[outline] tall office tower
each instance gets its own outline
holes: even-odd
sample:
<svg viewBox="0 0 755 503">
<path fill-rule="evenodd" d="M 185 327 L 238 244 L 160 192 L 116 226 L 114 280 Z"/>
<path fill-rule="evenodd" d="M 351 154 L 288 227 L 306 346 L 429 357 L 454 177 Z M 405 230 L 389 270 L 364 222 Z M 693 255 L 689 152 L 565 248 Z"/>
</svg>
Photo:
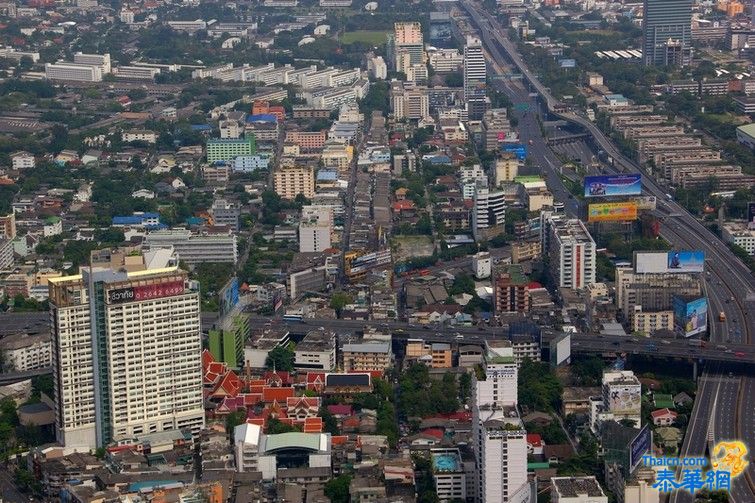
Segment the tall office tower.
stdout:
<svg viewBox="0 0 755 503">
<path fill-rule="evenodd" d="M 691 18 L 692 0 L 644 0 L 643 37 L 643 60 L 646 65 L 663 65 L 684 66 L 689 64 L 691 59 Z"/>
<path fill-rule="evenodd" d="M 487 71 L 485 57 L 480 39 L 471 36 L 467 38 L 464 50 L 464 99 L 467 104 L 467 108 L 469 119 L 481 119 L 485 112 L 486 108 L 486 85 Z"/>
<path fill-rule="evenodd" d="M 527 479 L 527 453 L 526 432 L 517 410 L 517 366 L 511 347 L 508 355 L 489 357 L 485 369 L 485 380 L 475 380 L 475 402 L 472 409 L 473 415 L 474 450 L 477 464 L 478 490 L 475 500 L 484 503 L 524 503 L 530 501 L 530 489 Z"/>
<path fill-rule="evenodd" d="M 176 266 L 177 260 L 168 250 L 157 250 L 141 256 L 118 250 L 106 250 L 93 253 L 92 266 L 83 268 L 80 275 L 48 279 L 53 343 L 53 365 L 55 396 L 56 437 L 69 451 L 84 450 L 105 446 L 115 441 L 155 432 L 188 428 L 196 433 L 204 426 L 201 362 L 200 300 L 198 290 L 189 284 L 187 274 Z"/>
<path fill-rule="evenodd" d="M 423 42 L 423 36 L 420 22 L 399 22 L 394 24 L 394 30 L 393 45 L 396 55 L 401 51 L 406 51 L 410 57 L 410 64 L 423 64 L 426 62 Z M 394 55 L 394 62 L 396 60 Z"/>
</svg>

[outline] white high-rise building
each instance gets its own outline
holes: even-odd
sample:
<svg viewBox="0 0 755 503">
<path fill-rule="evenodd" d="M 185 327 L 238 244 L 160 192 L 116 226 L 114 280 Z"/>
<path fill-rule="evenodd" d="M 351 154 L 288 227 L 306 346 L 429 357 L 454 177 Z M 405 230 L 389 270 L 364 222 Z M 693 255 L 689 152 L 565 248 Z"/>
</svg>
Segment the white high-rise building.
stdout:
<svg viewBox="0 0 755 503">
<path fill-rule="evenodd" d="M 111 73 L 111 59 L 109 53 L 101 54 L 89 54 L 78 52 L 75 53 L 73 62 L 76 64 L 91 65 L 99 67 L 103 75 Z"/>
<path fill-rule="evenodd" d="M 385 80 L 387 77 L 387 66 L 385 62 L 381 56 L 374 56 L 368 59 L 367 64 L 368 71 L 371 76 L 376 79 L 381 79 Z"/>
<path fill-rule="evenodd" d="M 80 64 L 65 62 L 60 62 L 52 64 L 50 63 L 45 64 L 45 77 L 49 80 L 61 80 L 91 82 L 98 82 L 102 81 L 102 72 L 100 67 L 86 64 Z"/>
<path fill-rule="evenodd" d="M 492 190 L 478 182 L 475 191 L 473 199 L 474 205 L 472 216 L 473 236 L 477 241 L 493 237 L 497 234 L 503 233 L 505 220 L 505 196 L 503 191 L 499 190 Z"/>
<path fill-rule="evenodd" d="M 474 272 L 476 278 L 481 279 L 489 278 L 491 274 L 492 270 L 492 261 L 491 256 L 489 252 L 479 252 L 472 257 L 472 268 Z"/>
<path fill-rule="evenodd" d="M 475 403 L 473 407 L 473 430 L 475 438 L 474 449 L 477 462 L 478 492 L 475 500 L 484 503 L 524 503 L 530 501 L 530 487 L 527 480 L 527 451 L 526 432 L 517 410 L 517 367 L 513 352 L 509 347 L 510 355 L 489 358 L 485 368 L 485 380 L 475 380 Z"/>
<path fill-rule="evenodd" d="M 331 235 L 333 224 L 332 209 L 329 207 L 313 207 L 311 206 L 302 208 L 302 214 L 299 226 L 299 244 L 300 252 L 321 252 L 331 247 Z"/>
<path fill-rule="evenodd" d="M 541 217 L 541 240 L 543 244 L 543 250 L 549 254 L 551 273 L 560 288 L 582 289 L 595 282 L 596 274 L 596 244 L 583 222 L 577 219 L 568 219 L 560 215 L 555 215 L 549 212 L 542 212 Z"/>
<path fill-rule="evenodd" d="M 466 44 L 464 50 L 464 98 L 468 105 L 468 110 L 474 110 L 479 112 L 481 104 L 484 103 L 486 95 L 486 83 L 487 71 L 485 58 L 483 48 L 480 40 L 474 37 L 467 37 Z"/>
<path fill-rule="evenodd" d="M 84 451 L 143 434 L 187 428 L 196 434 L 205 424 L 202 392 L 200 306 L 199 292 L 188 281 L 187 273 L 175 267 L 175 256 L 164 250 L 143 257 L 108 251 L 98 253 L 94 267 L 83 269 L 80 275 L 49 279 L 56 425 L 56 439 L 70 451 Z"/>
</svg>

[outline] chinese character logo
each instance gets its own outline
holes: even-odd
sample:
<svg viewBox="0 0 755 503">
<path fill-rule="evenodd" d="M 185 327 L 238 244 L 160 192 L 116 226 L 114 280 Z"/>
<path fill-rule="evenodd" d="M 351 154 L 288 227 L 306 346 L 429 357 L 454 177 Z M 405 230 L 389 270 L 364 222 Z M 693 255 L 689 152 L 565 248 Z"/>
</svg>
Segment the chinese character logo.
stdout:
<svg viewBox="0 0 755 503">
<path fill-rule="evenodd" d="M 711 464 L 714 470 L 721 471 L 726 471 L 730 473 L 732 479 L 740 475 L 747 466 L 749 462 L 745 458 L 748 453 L 748 449 L 742 441 L 722 441 L 715 446 L 711 454 Z"/>
</svg>

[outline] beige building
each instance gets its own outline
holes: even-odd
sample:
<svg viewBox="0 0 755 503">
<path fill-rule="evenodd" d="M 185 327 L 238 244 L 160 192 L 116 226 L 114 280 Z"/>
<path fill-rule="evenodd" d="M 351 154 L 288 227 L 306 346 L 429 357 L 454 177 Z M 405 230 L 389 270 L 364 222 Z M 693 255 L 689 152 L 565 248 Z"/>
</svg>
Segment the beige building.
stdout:
<svg viewBox="0 0 755 503">
<path fill-rule="evenodd" d="M 52 344 L 52 365 L 56 388 L 55 404 L 57 440 L 69 450 L 92 449 L 144 434 L 188 428 L 197 434 L 205 425 L 202 393 L 200 307 L 199 291 L 189 283 L 187 274 L 165 260 L 154 268 L 129 271 L 104 267 L 82 268 L 82 275 L 49 279 Z M 110 263 L 106 259 L 96 263 Z"/>
<path fill-rule="evenodd" d="M 432 368 L 452 368 L 452 353 L 450 344 L 444 343 L 433 343 L 431 346 L 431 353 L 432 359 L 431 364 Z"/>
<path fill-rule="evenodd" d="M 674 316 L 672 310 L 668 310 L 648 312 L 643 312 L 642 307 L 638 305 L 634 310 L 631 317 L 632 332 L 640 332 L 649 335 L 659 330 L 666 330 L 673 331 L 674 327 Z"/>
<path fill-rule="evenodd" d="M 673 295 L 691 296 L 701 294 L 701 287 L 699 278 L 692 274 L 682 273 L 635 273 L 630 266 L 616 268 L 616 307 L 627 315 L 633 313 L 636 306 L 641 306 L 642 310 L 653 311 L 671 310 Z"/>
<path fill-rule="evenodd" d="M 342 348 L 343 360 L 343 367 L 345 372 L 360 371 L 385 370 L 391 366 L 393 357 L 390 342 L 373 342 L 365 343 L 343 344 Z"/>
<path fill-rule="evenodd" d="M 542 243 L 539 241 L 526 242 L 522 241 L 511 243 L 512 255 L 512 263 L 519 263 L 537 258 L 542 254 Z"/>
<path fill-rule="evenodd" d="M 274 173 L 274 185 L 276 193 L 284 199 L 294 200 L 298 194 L 302 194 L 308 198 L 313 197 L 315 192 L 315 175 L 314 168 L 310 167 L 289 167 L 276 170 Z"/>
<path fill-rule="evenodd" d="M 495 182 L 496 186 L 500 186 L 503 182 L 512 181 L 518 176 L 519 161 L 513 156 L 498 158 L 495 164 Z"/>
<path fill-rule="evenodd" d="M 423 37 L 421 23 L 417 22 L 398 22 L 394 24 L 394 41 L 397 46 L 411 44 L 423 44 Z"/>
</svg>

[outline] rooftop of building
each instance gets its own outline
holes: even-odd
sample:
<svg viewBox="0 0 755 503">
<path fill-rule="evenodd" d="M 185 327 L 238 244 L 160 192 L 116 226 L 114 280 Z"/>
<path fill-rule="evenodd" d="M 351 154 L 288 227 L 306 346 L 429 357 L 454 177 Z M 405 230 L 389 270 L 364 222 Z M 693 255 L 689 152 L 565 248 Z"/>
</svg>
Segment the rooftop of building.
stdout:
<svg viewBox="0 0 755 503">
<path fill-rule="evenodd" d="M 555 477 L 551 479 L 552 485 L 561 497 L 576 497 L 580 495 L 586 495 L 590 497 L 606 496 L 598 483 L 595 477 Z"/>
<path fill-rule="evenodd" d="M 613 372 L 604 372 L 602 381 L 604 385 L 640 385 L 640 381 L 634 374 L 632 371 L 617 371 Z"/>
<path fill-rule="evenodd" d="M 734 236 L 737 237 L 755 236 L 755 229 L 749 228 L 748 223 L 746 222 L 728 222 L 723 225 L 725 230 Z"/>
<path fill-rule="evenodd" d="M 335 334 L 333 331 L 322 328 L 309 331 L 302 340 L 296 347 L 296 352 L 317 351 L 328 351 L 333 349 L 335 345 Z"/>
<path fill-rule="evenodd" d="M 432 468 L 435 473 L 448 473 L 461 471 L 461 457 L 458 450 L 450 450 L 450 449 L 437 452 L 431 451 Z"/>
<path fill-rule="evenodd" d="M 351 343 L 343 344 L 342 349 L 342 353 L 389 353 L 391 349 L 389 342 L 374 342 L 372 343 Z"/>
<path fill-rule="evenodd" d="M 582 222 L 577 219 L 567 219 L 558 217 L 551 220 L 555 232 L 560 239 L 570 239 L 580 243 L 594 243 L 593 239 Z"/>
<path fill-rule="evenodd" d="M 20 332 L 11 334 L 0 339 L 0 350 L 6 351 L 11 350 L 16 350 L 34 345 L 35 344 L 50 342 L 51 338 L 51 334 L 48 332 L 33 334 Z"/>
<path fill-rule="evenodd" d="M 329 450 L 327 434 L 313 433 L 289 432 L 288 433 L 265 435 L 264 440 L 264 451 L 268 452 L 286 449 L 299 449 L 313 451 L 324 451 Z"/>
</svg>

